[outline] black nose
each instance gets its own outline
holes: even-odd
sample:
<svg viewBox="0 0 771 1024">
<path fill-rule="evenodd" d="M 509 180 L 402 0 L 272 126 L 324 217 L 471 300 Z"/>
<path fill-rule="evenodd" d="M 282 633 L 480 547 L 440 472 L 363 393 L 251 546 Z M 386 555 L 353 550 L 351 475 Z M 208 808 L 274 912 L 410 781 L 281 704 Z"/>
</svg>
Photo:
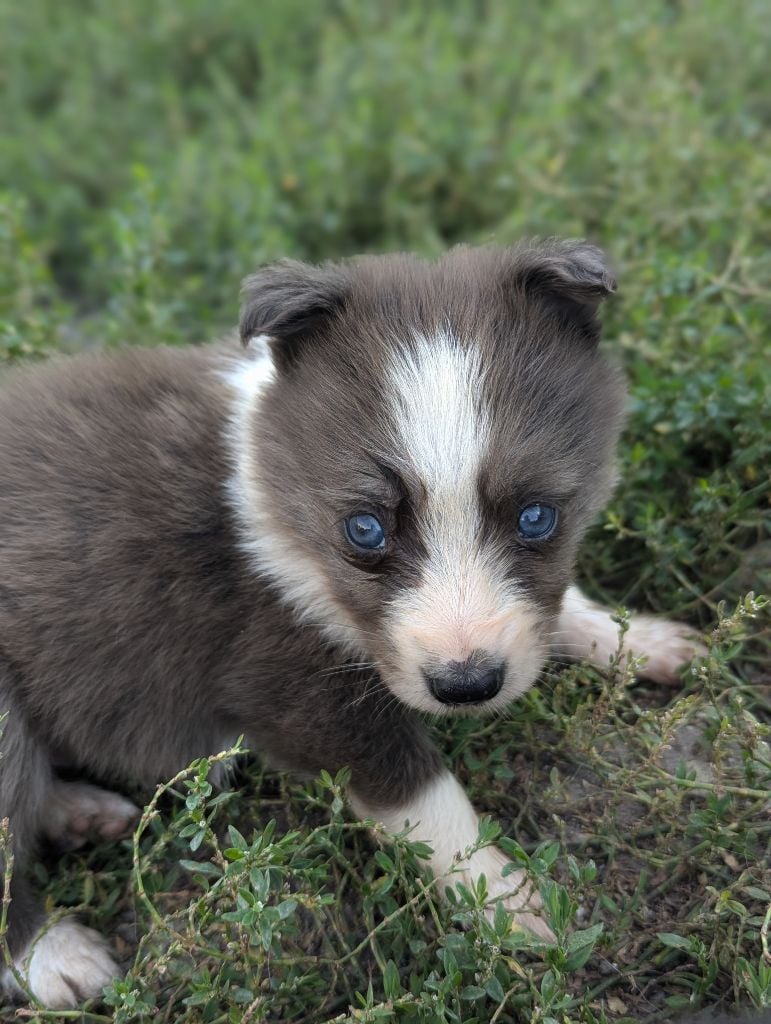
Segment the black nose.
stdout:
<svg viewBox="0 0 771 1024">
<path fill-rule="evenodd" d="M 450 661 L 440 672 L 423 672 L 433 697 L 444 704 L 456 704 L 477 703 L 489 700 L 501 690 L 505 675 L 505 663 L 501 662 L 491 666 L 489 661 L 481 661 L 473 656 L 464 662 Z"/>
</svg>

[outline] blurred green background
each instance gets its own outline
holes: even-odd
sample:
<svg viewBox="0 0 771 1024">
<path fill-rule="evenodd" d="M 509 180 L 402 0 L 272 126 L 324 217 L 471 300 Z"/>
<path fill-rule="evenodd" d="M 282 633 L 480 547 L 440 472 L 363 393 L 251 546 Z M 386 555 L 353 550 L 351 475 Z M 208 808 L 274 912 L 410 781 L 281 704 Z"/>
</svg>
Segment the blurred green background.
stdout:
<svg viewBox="0 0 771 1024">
<path fill-rule="evenodd" d="M 454 2 L 407 4 L 136 0 L 120 5 L 102 0 L 2 2 L 3 184 L 7 190 L 6 244 L 21 244 L 28 277 L 88 321 L 117 300 L 138 299 L 155 333 L 199 337 L 234 320 L 238 280 L 258 262 L 288 254 L 315 259 L 369 250 L 407 248 L 434 253 L 457 241 L 512 240 L 526 234 L 588 235 L 606 245 L 625 270 L 628 296 L 649 288 L 647 305 L 630 325 L 656 341 L 658 307 L 673 291 L 687 298 L 734 260 L 768 259 L 769 145 L 771 22 L 767 3 L 670 2 Z M 142 323 L 126 323 L 132 341 L 142 339 Z M 20 288 L 19 299 L 35 309 L 30 292 Z"/>
<path fill-rule="evenodd" d="M 204 341 L 236 321 L 240 279 L 261 262 L 287 255 L 317 259 L 404 247 L 434 255 L 456 241 L 512 241 L 524 235 L 584 235 L 604 245 L 621 274 L 622 290 L 606 311 L 608 344 L 626 361 L 633 385 L 625 486 L 616 505 L 615 532 L 585 570 L 619 597 L 701 612 L 705 620 L 724 580 L 738 571 L 746 584 L 745 548 L 761 563 L 769 513 L 769 312 L 771 308 L 771 20 L 766 0 L 731 5 L 713 0 L 624 0 L 527 3 L 502 0 L 409 4 L 136 0 L 120 6 L 107 0 L 0 0 L 4 131 L 0 159 L 0 360 L 92 345 Z"/>
</svg>

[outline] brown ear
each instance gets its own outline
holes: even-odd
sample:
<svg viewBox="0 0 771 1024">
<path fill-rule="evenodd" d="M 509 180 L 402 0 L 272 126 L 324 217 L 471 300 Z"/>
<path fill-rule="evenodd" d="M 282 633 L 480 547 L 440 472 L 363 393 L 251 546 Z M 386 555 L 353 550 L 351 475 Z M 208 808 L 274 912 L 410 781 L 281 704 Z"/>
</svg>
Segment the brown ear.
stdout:
<svg viewBox="0 0 771 1024">
<path fill-rule="evenodd" d="M 515 287 L 531 294 L 536 293 L 555 313 L 580 330 L 590 341 L 597 341 L 600 334 L 600 326 L 596 313 L 601 301 L 616 290 L 616 278 L 608 268 L 605 255 L 599 248 L 585 241 L 551 239 L 544 242 L 511 249 L 512 265 L 508 268 Z"/>
<path fill-rule="evenodd" d="M 317 266 L 291 260 L 283 260 L 264 268 L 245 279 L 242 288 L 242 303 L 239 329 L 242 342 L 246 344 L 254 335 L 267 335 L 275 362 L 281 368 L 287 368 L 295 362 L 303 341 L 322 330 L 326 322 L 342 309 L 349 292 L 348 276 L 341 266 L 332 264 Z"/>
</svg>

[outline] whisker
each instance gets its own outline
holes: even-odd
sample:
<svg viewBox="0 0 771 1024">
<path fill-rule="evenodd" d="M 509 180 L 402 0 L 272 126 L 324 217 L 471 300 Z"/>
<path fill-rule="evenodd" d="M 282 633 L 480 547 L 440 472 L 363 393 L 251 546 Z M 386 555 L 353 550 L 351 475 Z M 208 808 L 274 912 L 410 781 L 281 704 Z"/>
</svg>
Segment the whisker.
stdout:
<svg viewBox="0 0 771 1024">
<path fill-rule="evenodd" d="M 313 674 L 321 678 L 325 678 L 350 672 L 357 673 L 363 670 L 368 669 L 374 670 L 377 666 L 374 662 L 360 662 L 358 663 L 344 664 Z"/>
<path fill-rule="evenodd" d="M 585 651 L 588 653 L 591 651 L 593 645 L 588 643 L 580 643 L 576 642 L 572 643 L 565 641 L 558 641 L 547 645 L 547 650 L 552 651 L 552 652 L 569 648 Z"/>
<path fill-rule="evenodd" d="M 374 685 L 365 688 L 363 692 L 352 699 L 345 707 L 345 709 L 361 706 L 368 698 L 373 697 L 381 698 L 385 695 L 389 695 L 392 693 L 385 684 L 378 680 Z"/>
<path fill-rule="evenodd" d="M 394 694 L 388 691 L 384 699 L 376 708 L 373 723 L 376 723 L 385 716 L 385 715 L 393 706 L 401 703 L 398 700 Z"/>
<path fill-rule="evenodd" d="M 332 626 L 333 627 L 345 630 L 350 630 L 371 637 L 377 637 L 378 634 L 371 630 L 367 630 L 363 627 L 350 623 L 343 623 L 329 620 L 321 621 L 316 621 L 304 618 L 300 618 L 301 624 L 320 629 Z"/>
<path fill-rule="evenodd" d="M 567 629 L 565 630 L 546 631 L 540 635 L 545 637 L 566 636 L 571 636 L 575 637 L 580 631 L 576 629 Z M 617 625 L 614 622 L 613 625 Z"/>
</svg>

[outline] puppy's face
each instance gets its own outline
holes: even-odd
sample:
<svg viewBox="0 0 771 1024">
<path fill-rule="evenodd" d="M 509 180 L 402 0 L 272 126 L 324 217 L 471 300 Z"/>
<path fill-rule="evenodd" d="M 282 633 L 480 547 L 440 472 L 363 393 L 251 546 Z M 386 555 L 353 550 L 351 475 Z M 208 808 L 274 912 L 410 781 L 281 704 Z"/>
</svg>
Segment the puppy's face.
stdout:
<svg viewBox="0 0 771 1024">
<path fill-rule="evenodd" d="M 500 707 L 525 690 L 537 676 L 551 644 L 554 617 L 570 577 L 579 538 L 610 492 L 623 395 L 619 376 L 598 353 L 595 307 L 613 285 L 596 249 L 568 243 L 532 249 L 457 249 L 435 265 L 407 257 L 376 257 L 319 269 L 284 263 L 249 280 L 241 333 L 269 342 L 271 363 L 254 372 L 263 378 L 263 391 L 241 427 L 240 499 L 245 520 L 251 518 L 254 556 L 299 614 L 372 664 L 387 687 L 407 705 L 434 712 Z"/>
</svg>

